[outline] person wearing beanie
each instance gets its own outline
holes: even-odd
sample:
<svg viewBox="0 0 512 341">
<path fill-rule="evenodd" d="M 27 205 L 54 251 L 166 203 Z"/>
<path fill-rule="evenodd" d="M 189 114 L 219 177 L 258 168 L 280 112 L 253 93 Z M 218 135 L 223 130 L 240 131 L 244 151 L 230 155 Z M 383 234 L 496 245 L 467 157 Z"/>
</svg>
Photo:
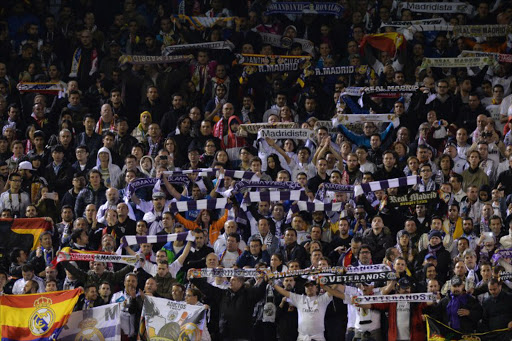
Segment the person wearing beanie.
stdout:
<svg viewBox="0 0 512 341">
<path fill-rule="evenodd" d="M 437 266 L 438 278 L 442 283 L 447 279 L 451 263 L 451 257 L 449 252 L 445 248 L 443 244 L 443 240 L 444 234 L 442 231 L 433 229 L 429 232 L 428 237 L 428 243 L 427 248 L 423 250 L 416 256 L 415 267 L 416 271 L 421 271 L 423 266 L 424 259 L 427 254 L 433 254 L 437 259 Z"/>
<path fill-rule="evenodd" d="M 152 116 L 150 112 L 148 111 L 143 111 L 140 115 L 140 122 L 137 126 L 132 132 L 131 135 L 137 139 L 140 143 L 145 143 L 147 140 L 147 135 L 149 128 L 149 127 L 152 122 Z"/>
</svg>

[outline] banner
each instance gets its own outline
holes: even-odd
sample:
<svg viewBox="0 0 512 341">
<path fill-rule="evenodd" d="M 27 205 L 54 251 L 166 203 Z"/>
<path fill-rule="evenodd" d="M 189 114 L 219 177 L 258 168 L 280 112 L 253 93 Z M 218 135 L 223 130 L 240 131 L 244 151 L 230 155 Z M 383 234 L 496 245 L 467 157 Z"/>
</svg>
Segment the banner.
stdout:
<svg viewBox="0 0 512 341">
<path fill-rule="evenodd" d="M 329 132 L 330 133 L 337 133 L 338 131 L 337 126 L 334 126 L 332 122 L 333 121 L 316 121 L 314 127 L 315 132 L 318 128 L 322 127 L 326 128 Z"/>
<path fill-rule="evenodd" d="M 265 15 L 280 14 L 309 14 L 332 15 L 339 17 L 341 16 L 344 10 L 343 6 L 337 3 L 327 2 L 276 2 L 268 4 Z"/>
<path fill-rule="evenodd" d="M 97 340 L 110 341 L 116 341 L 121 340 L 121 325 L 120 316 L 121 310 L 120 303 L 114 303 L 80 311 L 73 312 L 70 317 L 59 336 L 59 341 Z"/>
<path fill-rule="evenodd" d="M 425 19 L 409 21 L 392 21 L 388 23 L 382 23 L 380 27 L 389 27 L 406 28 L 417 25 L 446 25 L 446 21 L 442 18 L 433 18 L 431 19 Z"/>
<path fill-rule="evenodd" d="M 164 243 L 177 241 L 195 241 L 195 237 L 191 231 L 187 231 L 189 232 L 176 233 L 164 235 L 150 235 L 140 236 L 142 235 L 123 236 L 121 239 L 120 246 L 116 252 L 119 255 L 123 248 L 128 246 L 135 245 L 139 245 L 143 243 L 155 244 L 156 243 Z"/>
<path fill-rule="evenodd" d="M 312 72 L 306 76 L 312 75 L 317 76 L 339 75 L 352 74 L 356 72 L 363 74 L 366 73 L 368 66 L 366 65 L 359 66 L 338 66 L 334 67 L 314 68 L 307 70 Z"/>
<path fill-rule="evenodd" d="M 163 56 L 167 56 L 177 51 L 188 50 L 207 49 L 205 50 L 212 49 L 226 49 L 232 51 L 235 47 L 233 43 L 229 41 L 218 41 L 214 42 L 199 43 L 191 44 L 187 44 L 168 46 L 162 51 Z"/>
<path fill-rule="evenodd" d="M 458 57 L 458 58 L 465 57 L 477 57 L 482 56 L 480 57 L 486 56 L 497 59 L 499 63 L 512 63 L 512 54 L 508 54 L 496 53 L 479 51 L 463 50 L 459 56 Z"/>
<path fill-rule="evenodd" d="M 304 140 L 313 139 L 315 135 L 315 131 L 308 129 L 302 129 L 295 128 L 291 129 L 261 129 L 258 133 L 258 138 L 264 138 L 268 137 L 272 139 L 287 139 Z"/>
<path fill-rule="evenodd" d="M 370 265 L 349 266 L 346 269 L 346 270 L 348 274 L 353 273 L 369 273 L 374 272 L 391 271 L 391 269 L 388 265 L 382 264 L 372 264 Z"/>
<path fill-rule="evenodd" d="M 267 273 L 267 277 L 270 279 L 282 279 L 288 277 L 305 276 L 316 275 L 324 273 L 339 274 L 343 274 L 346 268 L 335 266 L 337 267 L 319 268 L 310 269 L 312 268 L 305 269 L 293 270 L 279 272 L 275 272 Z"/>
<path fill-rule="evenodd" d="M 257 134 L 259 130 L 264 129 L 290 129 L 295 127 L 297 123 L 291 122 L 280 122 L 276 123 L 261 123 L 241 124 L 239 127 L 239 132 L 245 132 L 251 134 Z"/>
<path fill-rule="evenodd" d="M 413 293 L 409 294 L 382 295 L 357 296 L 354 301 L 359 304 L 387 303 L 396 302 L 431 302 L 436 300 L 435 294 L 431 293 Z"/>
<path fill-rule="evenodd" d="M 381 271 L 383 272 L 361 273 L 357 273 L 341 275 L 321 275 L 317 278 L 319 278 L 320 284 L 324 285 L 337 284 L 347 284 L 368 283 L 376 281 L 396 280 L 396 274 L 390 271 Z"/>
<path fill-rule="evenodd" d="M 454 38 L 461 37 L 496 37 L 505 36 L 510 33 L 512 29 L 510 25 L 455 25 L 453 28 L 453 32 Z"/>
<path fill-rule="evenodd" d="M 387 202 L 389 206 L 394 207 L 400 207 L 404 206 L 417 205 L 430 204 L 436 202 L 439 196 L 437 191 L 428 191 L 430 192 L 425 192 L 417 193 L 419 192 L 405 194 L 400 196 L 388 196 Z"/>
<path fill-rule="evenodd" d="M 499 279 L 502 281 L 511 281 L 512 279 L 512 272 L 500 271 L 499 274 Z"/>
<path fill-rule="evenodd" d="M 372 86 L 363 88 L 363 93 L 368 95 L 379 94 L 391 94 L 395 95 L 398 93 L 416 93 L 419 89 L 419 85 L 399 85 L 393 86 L 392 84 L 388 86 Z M 388 97 L 397 97 L 395 96 L 385 96 Z"/>
<path fill-rule="evenodd" d="M 298 201 L 297 204 L 292 206 L 292 211 L 296 207 L 300 211 L 304 211 L 313 212 L 317 211 L 330 212 L 340 212 L 344 209 L 345 203 L 340 202 L 322 203 L 314 202 Z"/>
<path fill-rule="evenodd" d="M 0 249 L 5 253 L 9 253 L 16 247 L 23 249 L 26 252 L 33 250 L 40 246 L 39 236 L 46 231 L 52 231 L 52 224 L 43 218 L 16 218 L 14 219 L 0 219 L 0 235 L 2 236 L 0 239 Z"/>
<path fill-rule="evenodd" d="M 308 199 L 306 192 L 302 189 L 298 190 L 280 191 L 251 192 L 248 192 L 248 196 L 244 197 L 243 204 L 247 204 L 257 202 L 265 202 L 288 201 L 304 201 Z"/>
<path fill-rule="evenodd" d="M 503 329 L 495 330 L 483 333 L 472 333 L 468 334 L 460 332 L 427 315 L 425 315 L 427 327 L 427 340 L 431 341 L 450 340 L 454 341 L 459 340 L 463 341 L 466 340 L 484 341 L 509 340 L 512 338 L 512 331 L 508 329 Z"/>
<path fill-rule="evenodd" d="M 456 2 L 452 3 L 442 2 L 401 2 L 398 6 L 398 13 L 402 13 L 402 10 L 407 9 L 412 12 L 423 13 L 441 13 L 439 14 L 453 13 L 472 14 L 473 10 L 473 6 L 465 3 Z"/>
<path fill-rule="evenodd" d="M 195 305 L 189 305 L 183 302 L 172 301 L 164 298 L 146 296 L 144 300 L 143 308 L 141 316 L 141 329 L 142 333 L 147 339 L 155 341 L 175 340 L 200 341 L 203 329 L 206 327 L 206 311 L 203 306 Z"/>
<path fill-rule="evenodd" d="M 310 40 L 296 38 L 292 40 L 292 39 L 275 34 L 261 32 L 257 32 L 262 38 L 262 43 L 267 43 L 273 46 L 281 48 L 289 48 L 294 42 L 302 44 L 302 50 L 313 56 L 315 54 L 314 45 Z"/>
<path fill-rule="evenodd" d="M 333 126 L 337 127 L 340 123 L 345 125 L 350 124 L 358 124 L 368 122 L 392 122 L 395 127 L 399 127 L 400 121 L 398 115 L 392 113 L 388 114 L 357 114 L 337 115 L 333 120 Z"/>
<path fill-rule="evenodd" d="M 448 68 L 471 67 L 480 67 L 482 68 L 488 65 L 492 66 L 496 65 L 496 58 L 489 56 L 483 57 L 474 57 L 452 58 L 424 58 L 424 59 L 420 67 L 421 70 L 427 69 L 429 67 Z"/>
<path fill-rule="evenodd" d="M 84 291 L 80 288 L 76 289 L 48 293 L 19 295 L 4 295 L 0 296 L 0 316 L 1 340 L 5 341 L 24 340 L 28 341 L 37 340 L 56 340 L 67 321 L 79 297 Z"/>
<path fill-rule="evenodd" d="M 181 14 L 173 14 L 170 18 L 176 18 L 183 22 L 188 22 L 194 29 L 199 30 L 203 30 L 207 28 L 210 28 L 217 24 L 222 22 L 226 23 L 238 20 L 238 17 L 217 17 L 195 16 L 189 16 Z"/>
<path fill-rule="evenodd" d="M 506 249 L 496 250 L 492 258 L 492 260 L 495 264 L 496 263 L 502 258 L 512 258 L 512 248 L 508 248 L 510 249 Z"/>
<path fill-rule="evenodd" d="M 279 55 L 272 55 L 250 54 L 236 54 L 236 64 L 242 65 L 257 66 L 279 64 L 297 64 L 305 62 L 310 60 L 312 56 L 301 56 Z"/>
<path fill-rule="evenodd" d="M 61 83 L 56 83 L 50 82 L 46 83 L 28 82 L 21 82 L 17 84 L 17 88 L 20 93 L 31 92 L 42 94 L 53 95 L 59 95 L 59 98 L 64 97 L 66 89 Z"/>
<path fill-rule="evenodd" d="M 227 209 L 231 208 L 231 204 L 229 204 L 227 198 L 218 198 L 214 199 L 205 199 L 175 202 L 171 202 L 169 209 L 172 212 L 182 212 L 202 210 L 206 210 Z"/>
<path fill-rule="evenodd" d="M 137 189 L 148 187 L 153 187 L 161 180 L 158 178 L 140 178 L 133 181 L 127 185 L 125 192 L 124 198 L 129 199 Z M 188 186 L 190 179 L 185 175 L 171 175 L 167 177 L 169 183 Z"/>
<path fill-rule="evenodd" d="M 258 277 L 267 273 L 267 271 L 254 269 L 250 269 L 218 268 L 212 269 L 214 268 L 205 268 L 201 269 L 191 269 L 188 273 L 190 278 L 199 278 L 222 277 L 249 277 L 253 278 Z"/>
<path fill-rule="evenodd" d="M 124 255 L 120 255 L 111 253 L 96 251 L 88 251 L 76 250 L 66 247 L 59 252 L 57 256 L 52 262 L 55 267 L 59 262 L 66 261 L 88 261 L 101 262 L 120 263 L 134 266 L 138 260 L 138 256 Z"/>
<path fill-rule="evenodd" d="M 253 181 L 241 180 L 236 183 L 233 188 L 233 191 L 237 193 L 242 189 L 247 188 L 271 188 L 278 189 L 299 190 L 303 189 L 299 183 L 290 181 L 285 182 L 273 181 Z"/>
<path fill-rule="evenodd" d="M 176 171 L 164 171 L 162 174 L 170 176 L 186 175 L 191 174 L 196 174 L 203 177 L 210 176 L 219 177 L 223 175 L 219 173 L 218 169 L 207 168 L 205 169 L 182 170 Z M 255 173 L 250 171 L 228 170 L 224 170 L 224 175 L 230 177 L 238 179 L 255 180 Z"/>
<path fill-rule="evenodd" d="M 187 61 L 192 59 L 195 57 L 191 54 L 187 55 L 180 55 L 158 56 L 136 55 L 123 55 L 119 57 L 119 64 L 121 65 L 129 63 L 135 65 L 158 64 L 165 64 L 181 62 Z"/>
<path fill-rule="evenodd" d="M 354 189 L 354 185 L 345 185 L 329 183 L 325 183 L 320 185 L 314 198 L 323 202 L 325 198 L 325 195 L 326 191 L 339 192 L 349 193 L 353 193 Z"/>
<path fill-rule="evenodd" d="M 388 188 L 404 187 L 405 186 L 416 185 L 419 181 L 420 177 L 415 175 L 405 177 L 371 182 L 355 186 L 355 196 L 361 195 L 365 193 L 373 192 L 379 190 L 384 190 Z"/>
</svg>

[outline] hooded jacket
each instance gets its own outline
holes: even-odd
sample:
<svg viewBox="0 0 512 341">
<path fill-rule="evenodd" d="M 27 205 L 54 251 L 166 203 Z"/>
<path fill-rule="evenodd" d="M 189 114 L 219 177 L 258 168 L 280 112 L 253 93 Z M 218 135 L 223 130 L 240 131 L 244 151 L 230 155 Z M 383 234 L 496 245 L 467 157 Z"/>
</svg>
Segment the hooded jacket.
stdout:
<svg viewBox="0 0 512 341">
<path fill-rule="evenodd" d="M 103 148 L 100 148 L 97 154 L 96 166 L 92 169 L 100 170 L 98 171 L 102 172 L 100 159 L 99 154 L 103 152 L 108 153 L 109 157 L 109 161 L 108 165 L 109 177 L 106 179 L 102 179 L 106 181 L 104 182 L 113 185 L 118 183 L 118 180 L 122 173 L 120 167 L 112 163 L 112 155 L 109 149 L 105 147 L 101 147 Z"/>
</svg>

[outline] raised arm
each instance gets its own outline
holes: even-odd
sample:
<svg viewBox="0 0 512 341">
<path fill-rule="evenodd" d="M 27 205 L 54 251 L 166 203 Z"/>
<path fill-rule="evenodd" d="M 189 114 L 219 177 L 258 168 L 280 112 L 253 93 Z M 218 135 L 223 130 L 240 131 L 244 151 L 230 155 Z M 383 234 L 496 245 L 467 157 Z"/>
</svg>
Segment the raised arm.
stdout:
<svg viewBox="0 0 512 341">
<path fill-rule="evenodd" d="M 290 298 L 290 292 L 288 291 L 276 284 L 273 285 L 273 286 L 276 291 L 280 294 L 285 297 Z"/>
<path fill-rule="evenodd" d="M 180 200 L 182 195 L 176 190 L 172 184 L 170 184 L 166 176 L 164 175 L 162 176 L 163 182 L 166 188 L 171 195 L 178 200 Z"/>
<path fill-rule="evenodd" d="M 190 241 L 188 241 L 182 253 L 178 259 L 179 263 L 183 265 L 190 251 L 192 244 L 192 242 Z"/>
<path fill-rule="evenodd" d="M 288 165 L 290 164 L 292 160 L 280 146 L 276 144 L 275 140 L 274 140 L 270 138 L 265 138 L 266 142 L 281 155 L 283 156 Z"/>
</svg>

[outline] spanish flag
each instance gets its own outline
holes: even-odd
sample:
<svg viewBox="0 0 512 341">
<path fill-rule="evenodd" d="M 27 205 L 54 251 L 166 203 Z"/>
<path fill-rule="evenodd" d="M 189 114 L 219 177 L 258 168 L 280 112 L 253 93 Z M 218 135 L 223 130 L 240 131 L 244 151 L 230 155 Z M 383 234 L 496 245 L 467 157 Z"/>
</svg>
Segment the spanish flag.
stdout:
<svg viewBox="0 0 512 341">
<path fill-rule="evenodd" d="M 17 218 L 15 219 L 0 219 L 0 237 L 0 248 L 7 252 L 15 247 L 19 247 L 26 251 L 34 250 L 40 245 L 39 236 L 45 231 L 52 231 L 52 224 L 43 218 Z"/>
<path fill-rule="evenodd" d="M 42 341 L 56 340 L 63 327 L 65 326 L 70 315 L 79 297 L 84 291 L 80 288 L 76 289 L 49 293 L 21 295 L 8 295 L 0 296 L 0 313 L 1 341 Z"/>
<path fill-rule="evenodd" d="M 395 56 L 397 50 L 405 47 L 405 39 L 402 33 L 390 32 L 389 33 L 375 34 L 371 34 L 365 35 L 360 45 L 361 47 L 361 53 L 364 54 L 364 47 L 367 43 L 378 50 L 387 52 L 389 57 L 392 58 Z"/>
</svg>

